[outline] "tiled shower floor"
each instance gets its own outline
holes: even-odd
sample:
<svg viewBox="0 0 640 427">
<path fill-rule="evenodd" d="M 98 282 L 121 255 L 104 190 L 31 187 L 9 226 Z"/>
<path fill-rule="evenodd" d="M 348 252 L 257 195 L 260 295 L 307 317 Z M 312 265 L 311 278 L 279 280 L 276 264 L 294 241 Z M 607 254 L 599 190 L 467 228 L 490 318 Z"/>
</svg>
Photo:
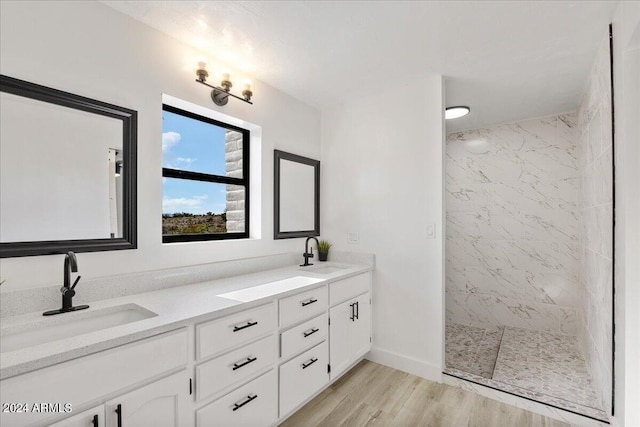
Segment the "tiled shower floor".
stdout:
<svg viewBox="0 0 640 427">
<path fill-rule="evenodd" d="M 491 330 L 447 322 L 446 331 L 445 373 L 530 399 L 601 420 L 607 421 L 607 417 L 595 392 L 584 360 L 575 337 L 533 330 L 510 327 Z"/>
</svg>

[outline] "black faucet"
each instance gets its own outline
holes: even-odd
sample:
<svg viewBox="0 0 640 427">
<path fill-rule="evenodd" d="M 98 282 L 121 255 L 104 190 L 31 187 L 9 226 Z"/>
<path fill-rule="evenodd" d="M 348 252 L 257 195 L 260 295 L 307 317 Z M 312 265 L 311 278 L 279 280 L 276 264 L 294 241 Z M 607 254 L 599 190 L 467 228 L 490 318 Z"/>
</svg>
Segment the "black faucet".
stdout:
<svg viewBox="0 0 640 427">
<path fill-rule="evenodd" d="M 300 265 L 301 266 L 309 266 L 314 264 L 308 262 L 309 258 L 313 258 L 314 256 L 313 252 L 313 248 L 311 248 L 311 252 L 309 252 L 309 248 L 308 244 L 310 239 L 311 239 L 315 240 L 316 244 L 316 248 L 319 243 L 317 239 L 313 236 L 309 236 L 306 240 L 305 245 L 305 252 L 303 253 L 304 261 L 305 259 L 304 264 Z"/>
<path fill-rule="evenodd" d="M 65 256 L 64 265 L 64 281 L 62 289 L 61 287 L 62 299 L 62 308 L 45 312 L 42 315 L 48 316 L 73 311 L 83 310 L 89 308 L 89 305 L 73 306 L 72 300 L 76 293 L 74 289 L 82 276 L 78 276 L 71 286 L 71 273 L 78 271 L 76 254 L 70 250 Z"/>
</svg>

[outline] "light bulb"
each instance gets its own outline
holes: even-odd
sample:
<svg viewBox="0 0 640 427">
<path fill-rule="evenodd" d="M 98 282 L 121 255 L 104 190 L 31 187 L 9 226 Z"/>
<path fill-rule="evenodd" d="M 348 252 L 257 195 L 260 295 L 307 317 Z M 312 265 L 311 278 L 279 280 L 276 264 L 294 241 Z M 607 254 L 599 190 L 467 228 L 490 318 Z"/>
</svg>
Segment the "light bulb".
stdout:
<svg viewBox="0 0 640 427">
<path fill-rule="evenodd" d="M 251 81 L 245 78 L 244 83 L 244 88 L 242 92 L 242 94 L 244 98 L 247 102 L 250 102 L 252 95 L 253 97 L 253 92 L 251 88 Z"/>
<path fill-rule="evenodd" d="M 203 83 L 206 82 L 206 78 L 208 77 L 208 73 L 206 70 L 206 59 L 202 57 L 199 57 L 197 61 L 198 68 L 196 71 L 196 75 L 199 81 Z"/>
</svg>

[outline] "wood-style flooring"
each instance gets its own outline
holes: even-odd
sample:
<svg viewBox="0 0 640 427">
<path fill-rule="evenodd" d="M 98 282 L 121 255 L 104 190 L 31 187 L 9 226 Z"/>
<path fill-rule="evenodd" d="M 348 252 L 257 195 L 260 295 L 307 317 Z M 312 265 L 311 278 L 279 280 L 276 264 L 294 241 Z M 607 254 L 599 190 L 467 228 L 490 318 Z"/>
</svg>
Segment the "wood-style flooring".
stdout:
<svg viewBox="0 0 640 427">
<path fill-rule="evenodd" d="M 411 426 L 456 427 L 472 426 L 477 427 L 560 427 L 568 424 L 480 396 L 449 385 L 434 382 L 365 360 L 360 363 L 353 369 L 281 424 L 282 427 L 307 427 L 324 426 L 329 427 L 390 426 L 407 427 Z"/>
</svg>

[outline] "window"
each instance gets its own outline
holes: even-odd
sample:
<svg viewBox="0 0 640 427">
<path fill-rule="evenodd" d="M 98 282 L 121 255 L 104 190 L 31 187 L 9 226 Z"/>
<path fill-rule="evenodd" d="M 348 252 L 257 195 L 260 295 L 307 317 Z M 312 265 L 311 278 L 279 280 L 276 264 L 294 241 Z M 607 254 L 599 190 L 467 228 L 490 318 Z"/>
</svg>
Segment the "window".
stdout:
<svg viewBox="0 0 640 427">
<path fill-rule="evenodd" d="M 250 131 L 167 105 L 163 105 L 163 133 L 162 137 L 163 175 L 162 225 L 163 243 L 227 239 L 249 238 L 249 143 Z"/>
</svg>

